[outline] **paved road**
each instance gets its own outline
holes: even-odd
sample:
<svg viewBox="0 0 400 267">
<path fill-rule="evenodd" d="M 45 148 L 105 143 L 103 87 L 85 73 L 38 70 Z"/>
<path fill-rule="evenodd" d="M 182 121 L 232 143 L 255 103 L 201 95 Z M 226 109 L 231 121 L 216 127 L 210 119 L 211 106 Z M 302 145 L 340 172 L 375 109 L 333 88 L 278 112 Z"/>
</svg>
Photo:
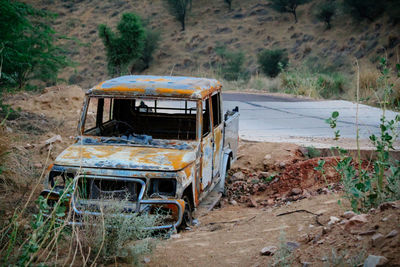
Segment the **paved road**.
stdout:
<svg viewBox="0 0 400 267">
<path fill-rule="evenodd" d="M 339 111 L 340 115 L 338 121 L 337 129 L 340 130 L 342 138 L 356 138 L 356 104 L 348 101 L 337 100 L 321 101 L 313 101 L 294 98 L 272 96 L 253 94 L 229 93 L 223 93 L 225 111 L 239 105 L 240 115 L 240 138 L 255 141 L 292 141 L 317 138 L 329 138 L 333 137 L 333 131 L 325 121 L 330 116 L 333 111 Z M 360 137 L 366 140 L 371 133 L 379 134 L 379 120 L 382 113 L 381 109 L 359 104 L 359 121 Z M 386 113 L 387 118 L 393 119 L 397 113 L 388 111 Z"/>
</svg>

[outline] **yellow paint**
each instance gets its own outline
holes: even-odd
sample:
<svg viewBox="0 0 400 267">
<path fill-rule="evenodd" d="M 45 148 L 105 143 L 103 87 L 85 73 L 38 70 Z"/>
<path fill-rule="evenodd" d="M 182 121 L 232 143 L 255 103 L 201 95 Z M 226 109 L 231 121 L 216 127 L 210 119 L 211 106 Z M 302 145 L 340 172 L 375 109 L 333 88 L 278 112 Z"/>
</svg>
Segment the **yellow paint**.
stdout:
<svg viewBox="0 0 400 267">
<path fill-rule="evenodd" d="M 113 162 L 117 165 L 153 166 L 167 167 L 176 170 L 180 170 L 184 168 L 193 161 L 195 160 L 195 156 L 194 151 L 188 150 L 182 150 L 162 148 L 152 147 L 113 146 L 109 145 L 105 146 L 93 145 L 77 145 L 75 144 L 63 151 L 56 160 L 56 163 L 63 164 L 67 164 L 79 163 L 81 159 L 87 162 L 91 162 L 95 165 L 97 162 L 106 161 Z"/>
</svg>

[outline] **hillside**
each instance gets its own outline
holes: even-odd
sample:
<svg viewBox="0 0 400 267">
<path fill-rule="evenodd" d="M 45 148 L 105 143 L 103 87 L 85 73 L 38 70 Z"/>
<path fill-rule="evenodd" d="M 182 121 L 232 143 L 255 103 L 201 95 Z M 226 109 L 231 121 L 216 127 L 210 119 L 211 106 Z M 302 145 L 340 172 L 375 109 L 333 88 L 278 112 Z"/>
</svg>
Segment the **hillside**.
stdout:
<svg viewBox="0 0 400 267">
<path fill-rule="evenodd" d="M 338 68 L 346 72 L 352 71 L 352 62 L 354 58 L 361 60 L 363 66 L 369 67 L 377 63 L 378 57 L 386 54 L 391 61 L 397 61 L 399 56 L 396 48 L 400 42 L 400 27 L 389 24 L 387 18 L 383 17 L 373 22 L 355 22 L 349 15 L 339 14 L 333 20 L 331 30 L 326 30 L 324 24 L 316 20 L 313 12 L 317 1 L 298 7 L 299 22 L 295 24 L 291 14 L 281 14 L 272 10 L 268 1 L 262 0 L 233 1 L 233 8 L 230 12 L 223 0 L 215 1 L 200 0 L 194 1 L 191 13 L 187 21 L 187 30 L 181 33 L 179 23 L 168 13 L 163 0 L 120 0 L 110 1 L 93 0 L 89 1 L 33 0 L 25 0 L 35 7 L 46 9 L 59 14 L 54 26 L 59 33 L 76 38 L 86 45 L 81 46 L 75 45 L 70 56 L 78 65 L 74 68 L 66 69 L 60 76 L 71 83 L 77 83 L 85 89 L 108 77 L 104 47 L 98 36 L 97 27 L 102 22 L 114 27 L 124 12 L 135 12 L 148 21 L 151 27 L 161 32 L 162 39 L 151 67 L 144 73 L 204 76 L 211 76 L 218 59 L 214 49 L 217 44 L 225 44 L 230 50 L 243 50 L 246 55 L 246 66 L 252 74 L 257 73 L 257 54 L 264 48 L 285 48 L 289 54 L 292 67 L 308 62 L 315 62 Z"/>
</svg>

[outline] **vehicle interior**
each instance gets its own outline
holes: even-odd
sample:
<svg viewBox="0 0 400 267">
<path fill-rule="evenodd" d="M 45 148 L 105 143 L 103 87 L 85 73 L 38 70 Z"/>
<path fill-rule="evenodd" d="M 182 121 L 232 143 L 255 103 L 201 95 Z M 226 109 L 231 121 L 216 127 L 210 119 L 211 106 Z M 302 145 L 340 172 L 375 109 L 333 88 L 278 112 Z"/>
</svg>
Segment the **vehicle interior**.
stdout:
<svg viewBox="0 0 400 267">
<path fill-rule="evenodd" d="M 120 137 L 125 136 L 129 139 L 130 135 L 145 135 L 150 136 L 154 139 L 196 140 L 196 124 L 197 102 L 184 100 L 164 100 L 130 99 L 104 98 L 90 97 L 89 104 L 84 127 L 84 135 L 111 137 Z M 209 112 L 205 110 L 204 113 Z"/>
</svg>

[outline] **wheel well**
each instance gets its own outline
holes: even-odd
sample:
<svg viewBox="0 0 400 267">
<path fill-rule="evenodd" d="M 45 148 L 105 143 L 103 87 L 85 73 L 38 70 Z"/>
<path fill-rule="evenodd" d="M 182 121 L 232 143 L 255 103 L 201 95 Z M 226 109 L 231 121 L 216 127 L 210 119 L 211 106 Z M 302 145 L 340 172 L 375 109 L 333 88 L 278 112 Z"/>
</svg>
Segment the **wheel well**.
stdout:
<svg viewBox="0 0 400 267">
<path fill-rule="evenodd" d="M 193 210 L 194 208 L 194 204 L 193 191 L 192 184 L 190 184 L 184 191 L 182 195 L 182 199 L 185 195 L 186 196 L 188 197 L 190 202 L 191 202 L 191 206 Z"/>
</svg>

